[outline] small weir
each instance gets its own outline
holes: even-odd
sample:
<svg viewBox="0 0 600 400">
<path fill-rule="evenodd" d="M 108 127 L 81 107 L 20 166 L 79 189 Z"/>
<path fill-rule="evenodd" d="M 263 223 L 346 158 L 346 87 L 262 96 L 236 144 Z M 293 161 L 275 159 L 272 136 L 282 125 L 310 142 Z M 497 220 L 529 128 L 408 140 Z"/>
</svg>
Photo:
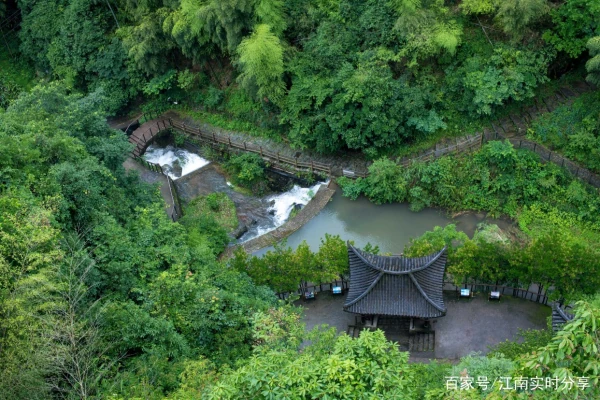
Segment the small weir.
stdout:
<svg viewBox="0 0 600 400">
<path fill-rule="evenodd" d="M 219 168 L 208 160 L 184 148 L 179 148 L 169 144 L 156 143 L 149 146 L 144 155 L 147 161 L 161 165 L 164 171 L 173 179 L 180 195 L 183 199 L 188 201 L 196 197 L 206 195 L 213 192 L 224 192 L 230 197 L 236 206 L 240 222 L 247 228 L 237 241 L 241 243 L 274 230 L 286 222 L 294 209 L 300 209 L 308 203 L 318 190 L 322 183 L 303 186 L 289 182 L 287 190 L 281 193 L 272 194 L 261 198 L 248 195 L 235 190 L 232 184 L 228 182 Z"/>
<path fill-rule="evenodd" d="M 161 165 L 166 173 L 174 180 L 186 175 L 209 164 L 211 162 L 194 153 L 189 152 L 185 149 L 179 148 L 169 145 L 163 147 L 153 144 L 148 147 L 143 157 L 146 161 Z"/>
</svg>

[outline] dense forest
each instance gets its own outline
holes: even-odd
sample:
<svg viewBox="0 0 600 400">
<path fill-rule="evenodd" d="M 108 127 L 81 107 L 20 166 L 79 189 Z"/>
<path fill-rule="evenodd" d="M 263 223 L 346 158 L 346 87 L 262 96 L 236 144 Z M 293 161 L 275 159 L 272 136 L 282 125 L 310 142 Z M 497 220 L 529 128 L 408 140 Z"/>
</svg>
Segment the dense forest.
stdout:
<svg viewBox="0 0 600 400">
<path fill-rule="evenodd" d="M 102 90 L 105 94 L 103 109 L 116 114 L 127 104 L 144 96 L 147 108 L 164 109 L 176 102 L 213 115 L 212 120 L 232 119 L 241 121 L 237 126 L 255 125 L 264 133 L 278 135 L 296 145 L 326 152 L 357 150 L 372 156 L 439 134 L 458 133 L 501 111 L 503 106 L 532 98 L 539 87 L 582 65 L 588 58 L 589 80 L 598 81 L 598 45 L 600 6 L 596 0 L 550 1 L 546 0 L 474 1 L 409 0 L 371 1 L 331 0 L 228 0 L 224 1 L 176 0 L 80 0 L 8 1 L 8 8 L 20 8 L 21 20 L 17 46 L 21 54 L 45 79 L 60 79 L 69 89 L 87 92 Z"/>
<path fill-rule="evenodd" d="M 0 3 L 0 221 L 0 399 L 520 399 L 600 399 L 600 294 L 600 192 L 553 163 L 542 163 L 534 153 L 494 140 L 469 157 L 454 155 L 401 168 L 392 157 L 441 138 L 472 132 L 491 120 L 562 84 L 583 79 L 600 86 L 600 2 L 596 0 L 361 0 L 7 0 Z M 197 209 L 175 223 L 168 218 L 159 190 L 122 166 L 132 148 L 124 133 L 108 128 L 106 117 L 172 109 L 221 127 L 284 142 L 295 148 L 330 154 L 348 154 L 373 159 L 367 178 L 338 180 L 346 197 L 366 196 L 375 203 L 408 202 L 415 211 L 434 206 L 453 211 L 478 210 L 516 220 L 522 236 L 498 239 L 488 226 L 470 238 L 450 224 L 413 240 L 403 253 L 418 257 L 448 247 L 448 271 L 457 282 L 467 278 L 515 284 L 537 282 L 553 289 L 552 298 L 574 305 L 574 319 L 559 331 L 527 331 L 514 341 L 497 344 L 487 356 L 470 355 L 454 362 L 414 363 L 379 331 L 365 331 L 356 340 L 325 326 L 306 332 L 299 308 L 278 299 L 276 292 L 295 289 L 301 281 L 326 282 L 348 272 L 345 238 L 323 234 L 321 247 L 314 253 L 305 243 L 293 250 L 282 243 L 260 259 L 238 251 L 230 261 L 219 259 L 236 218 L 222 214 L 228 200 L 217 194 L 196 200 Z M 551 147 L 594 171 L 600 171 L 600 96 L 596 90 L 536 120 L 526 137 Z M 467 369 L 471 376 L 524 376 L 563 380 L 589 377 L 589 385 L 530 392 L 493 386 L 458 391 L 447 388 L 445 376 L 459 376 Z M 236 182 L 257 185 L 263 178 L 261 165 L 242 156 L 226 165 Z"/>
</svg>

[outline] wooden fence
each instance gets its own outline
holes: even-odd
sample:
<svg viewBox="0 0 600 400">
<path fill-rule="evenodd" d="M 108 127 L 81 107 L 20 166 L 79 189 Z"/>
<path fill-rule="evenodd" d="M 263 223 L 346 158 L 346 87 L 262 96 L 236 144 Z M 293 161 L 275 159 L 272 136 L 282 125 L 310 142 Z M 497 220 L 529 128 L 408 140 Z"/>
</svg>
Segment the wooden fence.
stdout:
<svg viewBox="0 0 600 400">
<path fill-rule="evenodd" d="M 483 144 L 491 140 L 508 140 L 517 148 L 526 148 L 537 153 L 543 161 L 552 162 L 567 169 L 575 176 L 595 187 L 600 188 L 600 176 L 578 165 L 558 153 L 554 152 L 539 144 L 523 138 L 505 138 L 504 133 L 510 130 L 509 124 L 521 133 L 526 128 L 522 120 L 516 117 L 510 117 L 490 124 L 491 129 L 486 129 L 481 133 L 450 139 L 437 143 L 435 147 L 418 154 L 398 160 L 398 164 L 407 167 L 414 162 L 423 161 L 430 161 L 449 154 L 468 153 L 474 152 L 481 148 Z M 329 164 L 313 161 L 307 162 L 299 161 L 297 157 L 289 157 L 268 150 L 248 142 L 232 140 L 230 136 L 225 137 L 214 132 L 208 133 L 196 127 L 188 126 L 184 123 L 170 118 L 161 120 L 159 112 L 146 112 L 143 117 L 147 121 L 158 118 L 157 127 L 158 131 L 173 128 L 180 130 L 191 137 L 221 149 L 250 152 L 257 154 L 267 162 L 272 169 L 290 173 L 301 172 L 319 173 L 329 176 L 342 176 L 355 179 L 360 177 L 364 179 L 368 174 L 368 170 L 357 171 L 345 168 L 335 169 Z M 145 135 L 142 143 L 138 143 L 135 151 L 140 155 L 147 142 Z M 158 132 L 153 132 L 150 128 L 148 141 Z M 530 115 L 526 120 L 532 120 Z"/>
<path fill-rule="evenodd" d="M 557 152 L 551 150 L 540 144 L 524 138 L 506 138 L 500 133 L 498 129 L 494 129 L 491 131 L 487 131 L 482 139 L 482 143 L 494 140 L 508 140 L 516 149 L 524 148 L 534 152 L 540 156 L 542 162 L 551 162 L 566 169 L 576 177 L 589 184 L 597 188 L 600 188 L 600 176 L 580 166 Z"/>
<path fill-rule="evenodd" d="M 174 222 L 181 218 L 183 215 L 181 204 L 174 182 L 170 176 L 166 173 L 164 171 L 161 165 L 155 163 L 151 163 L 139 156 L 132 156 L 135 160 L 139 162 L 151 171 L 163 174 L 166 178 L 173 207 L 173 212 L 171 213 L 171 217 Z"/>
<path fill-rule="evenodd" d="M 332 177 L 332 168 L 330 164 L 326 164 L 313 161 L 307 162 L 299 161 L 297 157 L 289 157 L 269 151 L 260 146 L 249 143 L 245 141 L 241 142 L 232 140 L 230 136 L 223 137 L 214 133 L 207 133 L 202 131 L 198 128 L 188 126 L 184 123 L 170 119 L 168 119 L 170 126 L 183 132 L 191 137 L 212 145 L 225 146 L 229 149 L 254 153 L 260 155 L 261 158 L 270 164 L 270 168 L 287 172 L 293 171 L 296 172 L 302 172 L 321 173 Z"/>
</svg>

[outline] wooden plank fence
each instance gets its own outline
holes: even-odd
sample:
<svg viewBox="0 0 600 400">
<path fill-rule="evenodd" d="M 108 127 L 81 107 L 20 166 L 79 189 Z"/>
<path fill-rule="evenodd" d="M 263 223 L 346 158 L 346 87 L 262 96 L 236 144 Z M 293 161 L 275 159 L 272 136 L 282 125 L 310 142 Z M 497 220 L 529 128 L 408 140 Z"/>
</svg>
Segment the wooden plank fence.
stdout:
<svg viewBox="0 0 600 400">
<path fill-rule="evenodd" d="M 537 153 L 543 161 L 552 162 L 570 171 L 573 175 L 600 189 L 600 176 L 580 166 L 556 152 L 550 150 L 541 145 L 523 138 L 506 138 L 515 132 L 523 134 L 526 129 L 526 124 L 543 113 L 551 111 L 561 104 L 571 101 L 575 93 L 567 88 L 561 88 L 562 92 L 554 97 L 536 100 L 535 105 L 524 111 L 520 116 L 512 115 L 490 123 L 490 128 L 486 128 L 482 132 L 457 138 L 446 139 L 442 142 L 437 143 L 435 147 L 409 157 L 397 160 L 398 164 L 404 167 L 409 167 L 412 163 L 430 161 L 449 154 L 472 153 L 478 150 L 487 142 L 493 140 L 508 140 L 517 148 L 527 148 Z M 249 152 L 257 154 L 268 163 L 270 168 L 290 173 L 305 172 L 324 174 L 331 177 L 336 176 L 342 176 L 354 179 L 367 177 L 369 168 L 359 171 L 345 168 L 335 170 L 332 165 L 311 160 L 310 162 L 299 161 L 297 157 L 290 157 L 270 151 L 262 147 L 245 141 L 239 142 L 228 136 L 219 135 L 214 132 L 205 132 L 197 127 L 187 126 L 184 122 L 167 118 L 161 118 L 161 113 L 152 111 L 144 114 L 142 118 L 148 121 L 156 121 L 155 132 L 149 126 L 149 135 L 142 133 L 130 140 L 136 145 L 132 155 L 140 156 L 150 140 L 160 131 L 174 128 L 193 138 L 209 144 L 215 148 Z M 590 89 L 586 86 L 577 90 L 581 93 Z"/>
<path fill-rule="evenodd" d="M 261 158 L 270 164 L 270 168 L 287 172 L 301 172 L 322 173 L 332 177 L 332 165 L 314 161 L 306 162 L 299 161 L 297 157 L 289 157 L 268 150 L 260 146 L 245 141 L 241 142 L 232 140 L 230 136 L 225 137 L 211 133 L 204 132 L 198 128 L 188 126 L 184 123 L 168 118 L 169 126 L 179 130 L 191 137 L 213 145 L 222 146 L 239 151 L 251 152 L 260 155 Z"/>
</svg>

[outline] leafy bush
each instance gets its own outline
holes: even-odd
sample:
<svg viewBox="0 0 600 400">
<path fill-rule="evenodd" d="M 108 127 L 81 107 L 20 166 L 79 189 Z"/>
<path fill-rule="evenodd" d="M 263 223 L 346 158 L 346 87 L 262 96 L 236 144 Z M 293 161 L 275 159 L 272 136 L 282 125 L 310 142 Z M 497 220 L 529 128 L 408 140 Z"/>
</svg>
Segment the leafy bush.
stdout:
<svg viewBox="0 0 600 400">
<path fill-rule="evenodd" d="M 204 97 L 203 102 L 205 106 L 209 109 L 213 110 L 217 108 L 222 104 L 224 97 L 224 92 L 214 86 L 209 86 L 209 87 Z"/>
<path fill-rule="evenodd" d="M 526 354 L 534 351 L 539 348 L 547 345 L 554 335 L 553 331 L 549 328 L 542 330 L 536 330 L 530 329 L 526 330 L 520 329 L 515 340 L 508 340 L 489 347 L 491 357 L 499 353 L 511 360 L 516 361 Z"/>
<path fill-rule="evenodd" d="M 546 74 L 547 65 L 553 57 L 551 53 L 546 51 L 539 51 L 519 50 L 506 46 L 494 48 L 494 53 L 490 58 L 478 55 L 470 57 L 460 67 L 448 69 L 447 74 L 451 89 L 461 99 L 460 103 L 464 109 L 474 114 L 490 115 L 495 107 L 503 105 L 509 100 L 520 101 L 534 96 L 534 89 L 543 83 L 548 81 Z"/>
<path fill-rule="evenodd" d="M 562 105 L 552 112 L 542 116 L 534 122 L 528 133 L 529 137 L 544 144 L 552 149 L 560 152 L 569 158 L 581 163 L 593 171 L 600 172 L 600 92 L 593 92 L 583 95 L 574 101 L 572 105 Z"/>
<path fill-rule="evenodd" d="M 257 193 L 262 193 L 266 190 L 265 173 L 265 163 L 259 155 L 252 153 L 243 153 L 236 155 L 232 155 L 224 165 L 225 169 L 231 174 L 233 174 L 232 178 L 235 183 L 248 188 Z"/>
<path fill-rule="evenodd" d="M 482 392 L 490 392 L 493 387 L 493 382 L 499 381 L 503 377 L 509 377 L 517 365 L 514 362 L 500 354 L 495 355 L 492 357 L 486 357 L 478 353 L 474 353 L 462 358 L 459 363 L 452 368 L 450 375 L 456 377 L 465 376 L 465 373 L 476 382 L 478 377 L 487 377 L 490 385 L 485 389 L 481 387 Z M 476 383 L 474 386 L 477 387 Z"/>
</svg>

